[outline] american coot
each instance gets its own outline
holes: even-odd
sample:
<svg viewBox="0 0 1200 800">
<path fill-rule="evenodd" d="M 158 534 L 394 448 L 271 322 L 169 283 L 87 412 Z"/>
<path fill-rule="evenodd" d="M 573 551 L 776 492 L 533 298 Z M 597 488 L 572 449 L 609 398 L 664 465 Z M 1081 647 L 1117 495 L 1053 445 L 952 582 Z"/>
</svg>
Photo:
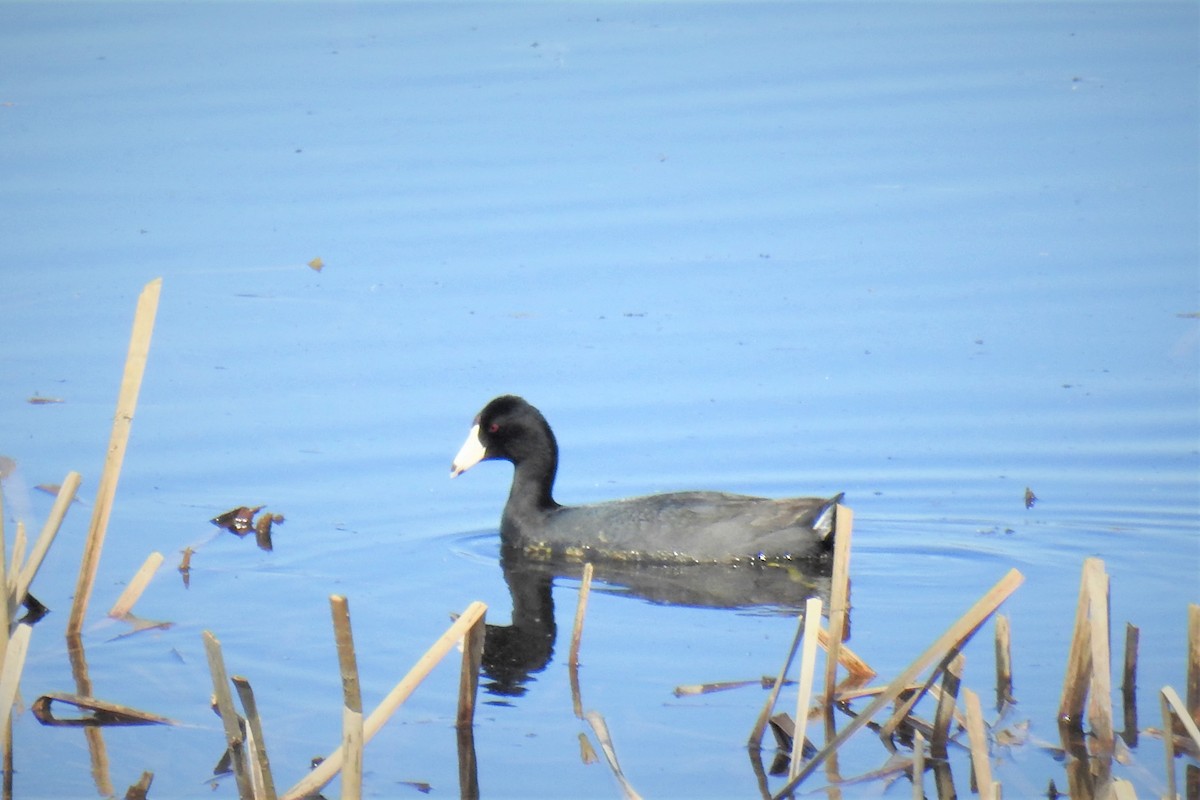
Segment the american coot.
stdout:
<svg viewBox="0 0 1200 800">
<path fill-rule="evenodd" d="M 506 394 L 489 402 L 475 419 L 466 441 L 452 462 L 451 477 L 455 477 L 484 459 L 502 459 L 514 463 L 514 476 L 500 528 L 503 545 L 538 557 L 590 560 L 608 559 L 668 563 L 704 563 L 771 562 L 818 558 L 832 551 L 834 507 L 843 497 L 774 499 L 716 492 L 684 492 L 654 495 L 579 506 L 561 506 L 552 497 L 558 454 L 555 437 L 541 413 L 522 398 Z"/>
</svg>

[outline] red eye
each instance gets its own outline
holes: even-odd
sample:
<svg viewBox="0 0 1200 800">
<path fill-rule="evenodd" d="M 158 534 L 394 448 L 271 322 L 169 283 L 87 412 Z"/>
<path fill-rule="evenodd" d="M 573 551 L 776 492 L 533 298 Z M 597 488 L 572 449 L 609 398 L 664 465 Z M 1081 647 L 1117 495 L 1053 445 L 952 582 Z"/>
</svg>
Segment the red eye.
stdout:
<svg viewBox="0 0 1200 800">
<path fill-rule="evenodd" d="M 494 422 L 489 424 L 488 429 L 489 433 L 497 433 L 500 429 L 500 425 Z"/>
</svg>

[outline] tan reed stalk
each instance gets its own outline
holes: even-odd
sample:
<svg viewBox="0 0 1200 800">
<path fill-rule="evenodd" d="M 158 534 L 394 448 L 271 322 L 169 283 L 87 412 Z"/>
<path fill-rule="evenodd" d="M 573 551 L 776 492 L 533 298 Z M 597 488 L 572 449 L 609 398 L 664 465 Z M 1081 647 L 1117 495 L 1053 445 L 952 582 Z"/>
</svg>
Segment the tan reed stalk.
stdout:
<svg viewBox="0 0 1200 800">
<path fill-rule="evenodd" d="M 836 658 L 837 662 L 848 671 L 853 682 L 862 683 L 876 677 L 877 673 L 862 659 L 843 642 L 837 647 Z M 818 644 L 829 653 L 829 632 L 823 627 L 818 630 Z"/>
<path fill-rule="evenodd" d="M 1090 627 L 1088 623 L 1089 605 L 1089 575 L 1103 568 L 1103 562 L 1095 558 L 1089 558 L 1084 560 L 1074 622 L 1072 639 L 1069 650 L 1062 694 L 1058 713 L 1059 723 L 1082 730 L 1083 714 L 1092 667 L 1091 658 Z"/>
<path fill-rule="evenodd" d="M 95 580 L 108 523 L 132 424 L 149 351 L 162 281 L 161 277 L 147 284 L 139 297 L 105 463 L 101 475 L 67 629 L 68 633 L 80 633 Z"/>
<path fill-rule="evenodd" d="M 1172 687 L 1167 686 L 1160 689 L 1160 698 L 1168 790 L 1166 796 L 1172 800 L 1178 797 L 1176 790 L 1175 765 L 1175 726 L 1173 715 L 1182 726 L 1196 748 L 1200 750 L 1200 729 L 1191 718 L 1190 713 L 1183 701 Z"/>
<path fill-rule="evenodd" d="M 154 774 L 148 771 L 144 771 L 138 781 L 130 786 L 127 790 L 124 800 L 147 800 L 149 790 L 152 784 Z"/>
<path fill-rule="evenodd" d="M 1178 718 L 1179 723 L 1185 733 L 1191 740 L 1196 750 L 1200 751 L 1200 727 L 1191 719 L 1185 704 L 1173 687 L 1167 686 L 1160 691 L 1161 696 Z M 1169 738 L 1175 726 L 1168 727 L 1164 726 L 1164 737 Z"/>
<path fill-rule="evenodd" d="M 924 800 L 924 792 L 923 781 L 925 750 L 925 740 L 920 731 L 915 731 L 913 742 L 912 784 L 913 792 L 913 800 Z"/>
<path fill-rule="evenodd" d="M 1126 780 L 1115 778 L 1110 785 L 1110 797 L 1114 800 L 1137 800 L 1137 795 L 1132 783 Z"/>
<path fill-rule="evenodd" d="M 947 744 L 950 738 L 949 729 L 954 716 L 956 700 L 961 684 L 961 678 L 965 662 L 965 656 L 958 652 L 949 663 L 943 674 L 942 689 L 939 696 L 935 713 L 934 728 L 931 739 L 931 755 L 935 758 L 944 759 L 948 757 Z"/>
<path fill-rule="evenodd" d="M 333 594 L 330 598 L 331 611 L 343 691 L 343 726 L 342 749 L 344 755 L 341 773 L 341 800 L 360 800 L 362 787 L 363 755 L 363 714 L 360 682 L 353 640 L 347 598 Z"/>
<path fill-rule="evenodd" d="M 641 797 L 625 776 L 619 764 L 608 728 L 604 719 L 598 712 L 590 711 L 585 714 L 585 718 L 593 730 L 599 742 L 608 764 L 619 784 L 626 800 L 641 800 Z"/>
<path fill-rule="evenodd" d="M 1139 628 L 1127 622 L 1124 650 L 1121 691 L 1122 695 L 1122 725 L 1121 738 L 1127 746 L 1132 748 L 1137 746 L 1139 733 L 1138 729 L 1136 695 L 1136 682 L 1138 647 L 1140 636 Z"/>
<path fill-rule="evenodd" d="M 248 680 L 241 676 L 233 676 L 231 680 L 236 689 L 245 714 L 246 720 L 254 745 L 252 749 L 257 770 L 256 788 L 260 788 L 256 795 L 263 800 L 276 800 L 277 796 L 275 789 L 260 716 L 252 688 Z"/>
<path fill-rule="evenodd" d="M 1023 581 L 1023 576 L 1017 569 L 1012 569 L 955 622 L 923 653 L 890 684 L 888 690 L 880 695 L 809 761 L 796 777 L 790 780 L 774 797 L 781 798 L 786 796 L 857 731 L 868 723 L 879 711 L 898 697 L 920 672 L 931 664 L 944 657 L 949 650 L 960 646 L 967 636 L 976 630 Z"/>
<path fill-rule="evenodd" d="M 476 600 L 470 604 L 459 617 L 435 642 L 367 718 L 364 723 L 364 742 L 369 742 L 390 717 L 405 701 L 420 683 L 451 649 L 463 638 L 467 631 L 484 617 L 486 605 Z M 336 776 L 343 764 L 343 749 L 340 745 L 323 761 L 300 781 L 283 794 L 284 800 L 295 800 L 316 792 Z"/>
<path fill-rule="evenodd" d="M 1101 762 L 1106 772 L 1109 759 L 1114 751 L 1114 733 L 1111 690 L 1111 671 L 1109 609 L 1109 576 L 1099 567 L 1088 574 L 1088 581 L 1091 658 L 1092 666 L 1088 717 Z"/>
<path fill-rule="evenodd" d="M 79 473 L 73 471 L 68 473 L 59 489 L 47 520 L 24 566 L 20 568 L 20 575 L 15 588 L 15 603 L 19 604 L 23 601 L 49 549 L 58 533 L 65 515 L 74 499 L 82 478 Z"/>
<path fill-rule="evenodd" d="M 579 597 L 574 622 L 568 661 L 569 668 L 577 668 L 581 637 L 590 591 L 594 568 L 593 563 L 584 564 L 579 592 Z"/>
<path fill-rule="evenodd" d="M 6 646 L 3 669 L 0 673 L 0 725 L 7 726 L 16 697 L 32 630 L 31 625 L 20 623 L 5 641 Z"/>
<path fill-rule="evenodd" d="M 974 771 L 979 797 L 983 800 L 997 800 L 997 788 L 993 782 L 988 749 L 988 740 L 979 697 L 972 691 L 964 687 L 962 690 L 970 749 L 971 760 Z"/>
<path fill-rule="evenodd" d="M 3 777 L 3 785 L 2 792 L 3 800 L 13 800 L 13 776 L 15 771 L 13 761 L 13 729 L 11 714 L 4 728 Z"/>
<path fill-rule="evenodd" d="M 794 777 L 799 772 L 807 726 L 809 706 L 811 701 L 814 678 L 817 638 L 816 632 L 820 627 L 822 608 L 822 602 L 819 597 L 807 598 L 805 609 L 804 629 L 794 730 L 789 771 L 789 776 Z"/>
<path fill-rule="evenodd" d="M 803 616 L 798 619 L 796 631 L 790 646 L 784 663 L 776 679 L 748 740 L 750 748 L 756 751 L 761 748 L 762 739 L 774 709 L 779 694 L 801 642 L 807 617 Z"/>
<path fill-rule="evenodd" d="M 5 571 L 2 576 L 6 587 L 14 588 L 19 581 L 20 565 L 24 559 L 27 542 L 26 528 L 23 521 L 18 520 L 16 527 L 16 532 L 13 543 L 12 554 Z M 15 603 L 20 603 L 23 598 L 17 598 Z"/>
<path fill-rule="evenodd" d="M 995 654 L 997 679 L 996 684 L 996 707 L 999 712 L 1004 706 L 1013 702 L 1012 687 L 1011 628 L 1007 616 L 998 613 L 995 617 Z"/>
<path fill-rule="evenodd" d="M 469 731 L 473 725 L 477 696 L 480 671 L 486 634 L 486 615 L 481 615 L 469 629 L 463 639 L 463 649 L 460 673 L 458 705 L 456 720 L 456 728 L 460 731 Z"/>
<path fill-rule="evenodd" d="M 108 613 L 109 617 L 120 618 L 129 614 L 139 598 L 144 592 L 153 576 L 165 559 L 160 552 L 152 552 L 131 580 Z"/>
<path fill-rule="evenodd" d="M 1196 726 L 1200 726 L 1200 604 L 1189 604 L 1188 611 L 1188 617 L 1186 687 L 1187 710 Z"/>
<path fill-rule="evenodd" d="M 204 631 L 203 637 L 213 685 L 213 689 L 219 714 L 223 723 L 227 743 L 238 788 L 240 800 L 254 800 L 254 790 L 245 756 L 244 737 L 241 731 L 240 720 L 234 706 L 219 641 L 210 631 Z"/>
<path fill-rule="evenodd" d="M 832 708 L 836 686 L 836 677 L 840 651 L 845 634 L 849 610 L 849 565 L 853 523 L 853 512 L 849 507 L 838 504 L 835 508 L 834 558 L 832 571 L 829 616 L 830 624 L 826 657 L 824 703 L 827 708 Z"/>
</svg>

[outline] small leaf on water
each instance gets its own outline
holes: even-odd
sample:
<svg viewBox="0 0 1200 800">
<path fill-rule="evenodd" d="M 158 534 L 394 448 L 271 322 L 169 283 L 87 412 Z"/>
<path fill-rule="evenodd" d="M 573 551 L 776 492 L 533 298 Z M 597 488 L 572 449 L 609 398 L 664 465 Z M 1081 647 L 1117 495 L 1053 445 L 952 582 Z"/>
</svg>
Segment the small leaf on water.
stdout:
<svg viewBox="0 0 1200 800">
<path fill-rule="evenodd" d="M 324 265 L 323 260 L 319 257 L 317 257 L 308 262 L 308 266 L 315 271 L 319 272 L 323 269 Z"/>
</svg>

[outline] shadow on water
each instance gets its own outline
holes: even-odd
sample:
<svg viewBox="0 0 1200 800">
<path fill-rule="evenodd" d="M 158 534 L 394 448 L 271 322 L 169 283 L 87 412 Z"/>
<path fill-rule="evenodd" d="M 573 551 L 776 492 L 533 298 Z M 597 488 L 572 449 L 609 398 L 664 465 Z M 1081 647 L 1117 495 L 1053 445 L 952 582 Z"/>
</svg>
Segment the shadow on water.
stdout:
<svg viewBox="0 0 1200 800">
<path fill-rule="evenodd" d="M 696 565 L 670 565 L 611 562 L 594 562 L 595 591 L 636 598 L 655 604 L 738 610 L 759 610 L 765 613 L 791 613 L 802 608 L 809 597 L 820 597 L 828 608 L 831 565 L 830 560 L 782 564 Z M 582 562 L 533 559 L 519 551 L 505 549 L 499 560 L 513 602 L 511 625 L 487 625 L 482 669 L 489 682 L 483 685 L 488 694 L 504 697 L 523 696 L 530 677 L 548 667 L 553 657 L 556 629 L 552 591 L 555 579 L 579 579 L 583 569 Z"/>
</svg>

